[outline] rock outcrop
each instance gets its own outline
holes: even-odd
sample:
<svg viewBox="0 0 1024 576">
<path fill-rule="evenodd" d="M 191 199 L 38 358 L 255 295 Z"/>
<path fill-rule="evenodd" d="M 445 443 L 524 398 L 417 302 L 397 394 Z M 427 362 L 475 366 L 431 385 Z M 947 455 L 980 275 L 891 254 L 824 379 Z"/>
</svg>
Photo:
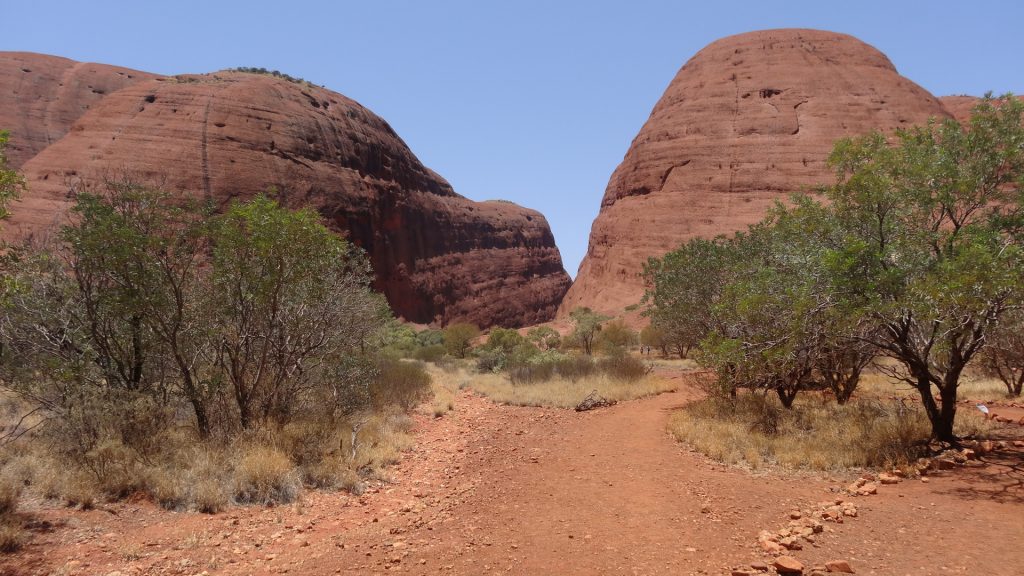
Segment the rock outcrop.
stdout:
<svg viewBox="0 0 1024 576">
<path fill-rule="evenodd" d="M 939 99 L 947 111 L 951 115 L 959 122 L 963 125 L 967 125 L 969 121 L 974 108 L 983 98 L 966 95 L 941 96 Z M 1024 96 L 1016 96 L 1022 101 L 1024 101 Z"/>
<path fill-rule="evenodd" d="M 956 120 L 962 124 L 968 123 L 973 109 L 978 103 L 980 98 L 972 96 L 962 95 L 956 95 L 954 96 L 945 96 L 938 98 L 949 114 L 951 114 Z"/>
<path fill-rule="evenodd" d="M 900 74 L 882 52 L 848 35 L 812 30 L 767 30 L 733 36 L 711 43 L 687 62 L 672 81 L 611 178 L 592 229 L 587 254 L 559 312 L 561 317 L 579 305 L 613 313 L 639 301 L 643 293 L 642 266 L 649 257 L 661 255 L 693 237 L 711 237 L 740 230 L 760 219 L 770 205 L 792 193 L 832 180 L 825 162 L 835 140 L 876 129 L 889 130 L 948 115 L 939 100 Z"/>
<path fill-rule="evenodd" d="M 366 250 L 376 272 L 376 287 L 386 295 L 396 313 L 415 323 L 443 323 L 464 319 L 482 326 L 521 326 L 551 319 L 569 283 L 547 222 L 541 214 L 505 201 L 475 202 L 456 194 L 448 182 L 422 164 L 383 119 L 347 97 L 309 84 L 260 74 L 222 72 L 152 79 L 116 91 L 92 106 L 63 139 L 49 146 L 23 166 L 30 190 L 6 227 L 10 234 L 23 237 L 51 227 L 65 216 L 72 186 L 127 176 L 183 194 L 204 198 L 222 207 L 235 198 L 249 198 L 272 187 L 284 205 L 315 207 L 332 227 Z"/>
<path fill-rule="evenodd" d="M 155 78 L 153 74 L 114 66 L 78 62 L 60 57 L 24 52 L 0 52 L 0 130 L 11 131 L 11 140 L 7 153 L 10 166 L 18 168 L 44 148 L 62 138 L 78 118 L 108 94 L 135 83 Z"/>
</svg>

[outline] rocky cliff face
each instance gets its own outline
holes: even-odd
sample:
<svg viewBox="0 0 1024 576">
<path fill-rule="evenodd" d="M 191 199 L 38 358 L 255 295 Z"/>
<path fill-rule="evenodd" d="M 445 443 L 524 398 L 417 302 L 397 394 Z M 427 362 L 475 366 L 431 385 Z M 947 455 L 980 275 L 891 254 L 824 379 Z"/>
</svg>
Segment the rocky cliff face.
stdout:
<svg viewBox="0 0 1024 576">
<path fill-rule="evenodd" d="M 963 125 L 969 124 L 970 118 L 974 108 L 983 98 L 980 97 L 965 95 L 942 96 L 939 99 L 949 114 Z M 1024 101 L 1024 96 L 1016 96 L 1022 101 Z"/>
<path fill-rule="evenodd" d="M 811 30 L 768 30 L 733 36 L 712 43 L 690 59 L 676 75 L 609 181 L 599 214 L 592 227 L 588 251 L 574 283 L 558 311 L 561 317 L 579 305 L 613 313 L 638 302 L 643 293 L 641 270 L 648 257 L 662 255 L 692 237 L 711 237 L 740 230 L 760 219 L 772 202 L 833 178 L 824 163 L 836 139 L 877 129 L 889 130 L 949 115 L 939 101 L 925 90 L 899 74 L 885 54 L 848 35 Z"/>
<path fill-rule="evenodd" d="M 7 152 L 10 165 L 17 168 L 44 148 L 62 138 L 78 118 L 106 95 L 137 82 L 152 79 L 155 75 L 130 69 L 99 64 L 78 62 L 60 57 L 21 52 L 0 52 L 0 130 L 11 131 L 11 142 Z"/>
<path fill-rule="evenodd" d="M 332 227 L 366 250 L 376 271 L 376 287 L 386 295 L 396 313 L 413 322 L 441 324 L 461 319 L 483 325 L 521 326 L 551 319 L 569 283 L 547 222 L 540 213 L 505 202 L 473 202 L 455 193 L 447 181 L 423 166 L 385 121 L 347 97 L 312 85 L 265 75 L 231 72 L 150 79 L 109 94 L 82 116 L 64 138 L 47 147 L 22 166 L 31 190 L 13 210 L 14 218 L 6 226 L 9 234 L 23 237 L 51 227 L 65 217 L 72 186 L 127 175 L 180 193 L 206 198 L 221 206 L 236 198 L 249 198 L 272 187 L 284 205 L 316 207 Z"/>
<path fill-rule="evenodd" d="M 954 96 L 945 96 L 938 98 L 949 114 L 962 124 L 968 124 L 973 109 L 978 103 L 980 98 L 972 96 L 960 95 Z"/>
</svg>

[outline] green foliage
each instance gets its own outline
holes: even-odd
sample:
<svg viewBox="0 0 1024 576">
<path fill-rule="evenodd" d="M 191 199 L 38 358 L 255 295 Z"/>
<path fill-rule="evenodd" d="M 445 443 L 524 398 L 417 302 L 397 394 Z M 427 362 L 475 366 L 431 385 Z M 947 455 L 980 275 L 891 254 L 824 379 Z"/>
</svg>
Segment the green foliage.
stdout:
<svg viewBox="0 0 1024 576">
<path fill-rule="evenodd" d="M 650 372 L 650 367 L 638 358 L 625 354 L 615 354 L 600 360 L 597 365 L 598 370 L 602 371 L 614 379 L 631 382 L 639 380 Z"/>
<path fill-rule="evenodd" d="M 277 70 L 271 70 L 261 67 L 238 67 L 226 69 L 227 71 L 253 74 L 266 75 L 272 76 L 276 78 L 280 78 L 293 83 L 308 86 L 313 86 L 313 84 L 301 78 L 291 76 Z"/>
<path fill-rule="evenodd" d="M 1024 258 L 1020 236 L 1024 226 L 1024 128 L 1021 124 L 1024 107 L 1016 98 L 985 99 L 975 111 L 968 130 L 951 120 L 897 132 L 894 146 L 880 133 L 838 142 L 829 160 L 838 175 L 836 184 L 826 189 L 827 205 L 805 196 L 795 196 L 790 206 L 777 205 L 763 222 L 734 237 L 692 241 L 659 259 L 651 259 L 644 271 L 650 288 L 646 297 L 653 326 L 682 348 L 700 343 L 699 359 L 718 373 L 720 391 L 733 393 L 738 386 L 776 390 L 783 405 L 789 407 L 799 389 L 830 387 L 842 403 L 851 396 L 861 371 L 875 353 L 889 355 L 903 366 L 894 374 L 918 389 L 937 438 L 951 440 L 959 374 L 986 344 L 986 336 L 1001 316 L 1021 305 Z"/>
<path fill-rule="evenodd" d="M 414 350 L 412 357 L 417 360 L 436 363 L 440 361 L 444 358 L 446 351 L 444 346 L 440 344 L 435 344 L 433 345 L 423 346 Z"/>
<path fill-rule="evenodd" d="M 127 464 L 113 470 L 106 462 L 150 461 L 178 415 L 191 413 L 199 437 L 231 438 L 239 429 L 270 429 L 314 413 L 329 419 L 368 408 L 370 383 L 377 372 L 365 353 L 368 344 L 378 338 L 388 312 L 369 288 L 369 269 L 364 256 L 322 226 L 312 211 L 287 211 L 264 197 L 230 207 L 225 214 L 211 219 L 203 208 L 128 180 L 107 183 L 104 190 L 77 195 L 74 223 L 62 231 L 63 246 L 50 250 L 15 249 L 10 303 L 0 313 L 3 360 L 0 365 L 4 382 L 45 413 L 51 422 L 45 429 L 64 460 L 75 463 L 98 478 L 130 477 Z M 130 452 L 133 458 L 110 458 L 117 450 Z"/>
<path fill-rule="evenodd" d="M 330 232 L 312 210 L 291 211 L 262 196 L 245 203 L 234 203 L 220 216 L 183 198 L 173 197 L 127 179 L 78 193 L 73 222 L 62 231 L 60 246 L 16 247 L 7 253 L 10 266 L 8 299 L 0 309 L 0 380 L 4 389 L 16 393 L 41 422 L 31 432 L 59 466 L 44 493 L 89 507 L 99 494 L 116 498 L 136 492 L 148 493 L 164 507 L 218 511 L 231 501 L 256 503 L 287 502 L 298 496 L 303 480 L 318 486 L 359 487 L 358 475 L 393 460 L 398 449 L 393 440 L 404 434 L 396 426 L 430 392 L 430 378 L 420 363 L 381 359 L 380 346 L 407 342 L 415 351 L 440 348 L 439 345 L 420 346 L 421 336 L 393 321 L 382 297 L 370 291 L 370 268 L 362 252 Z M 438 333 L 424 335 L 422 342 L 437 342 Z"/>
<path fill-rule="evenodd" d="M 384 360 L 379 363 L 378 375 L 371 386 L 371 394 L 374 407 L 380 412 L 391 406 L 397 406 L 407 411 L 411 409 L 429 397 L 430 393 L 431 377 L 422 363 L 416 362 L 389 360 Z"/>
<path fill-rule="evenodd" d="M 507 329 L 498 327 L 491 330 L 489 334 L 486 342 L 483 346 L 484 349 L 492 351 L 500 351 L 507 355 L 511 353 L 516 347 L 528 341 L 514 329 Z"/>
<path fill-rule="evenodd" d="M 9 141 L 9 133 L 0 129 L 0 220 L 5 219 L 9 216 L 8 205 L 14 200 L 16 200 L 25 189 L 25 182 L 23 177 L 14 170 L 8 168 L 8 163 L 5 151 Z"/>
<path fill-rule="evenodd" d="M 396 319 L 392 319 L 387 324 L 382 332 L 380 345 L 387 355 L 406 358 L 412 357 L 421 346 L 416 333 L 414 329 Z"/>
<path fill-rule="evenodd" d="M 422 347 L 439 346 L 444 344 L 444 335 L 442 330 L 426 329 L 416 334 L 417 343 Z"/>
<path fill-rule="evenodd" d="M 327 376 L 324 369 L 335 354 L 356 352 L 377 330 L 384 314 L 369 293 L 370 268 L 363 255 L 319 223 L 318 215 L 310 210 L 287 211 L 263 195 L 249 202 L 233 204 L 224 214 L 215 218 L 210 226 L 212 315 L 218 327 L 215 365 L 231 367 L 223 373 L 237 401 L 239 424 L 246 430 L 259 421 L 287 419 L 293 407 L 291 400 L 316 381 Z"/>
<path fill-rule="evenodd" d="M 559 348 L 561 344 L 561 338 L 558 332 L 549 326 L 539 326 L 530 329 L 527 333 L 527 339 L 542 350 L 554 350 Z"/>
<path fill-rule="evenodd" d="M 465 358 L 472 346 L 472 342 L 478 337 L 480 333 L 479 328 L 474 325 L 467 323 L 457 323 L 446 327 L 443 331 L 443 343 L 449 355 L 458 358 Z"/>
<path fill-rule="evenodd" d="M 595 312 L 587 307 L 579 307 L 570 312 L 570 320 L 573 325 L 572 339 L 581 347 L 588 356 L 592 355 L 594 346 L 594 341 L 604 322 L 611 318 Z"/>
<path fill-rule="evenodd" d="M 662 328 L 653 324 L 650 324 L 642 329 L 639 334 L 639 340 L 641 345 L 661 350 L 663 356 L 668 356 L 670 343 L 666 331 Z M 680 349 L 680 357 L 684 359 L 689 349 Z"/>
<path fill-rule="evenodd" d="M 623 320 L 619 319 L 608 322 L 604 325 L 596 338 L 596 344 L 599 349 L 608 354 L 617 354 L 636 345 L 638 341 L 638 333 L 627 326 Z"/>
<path fill-rule="evenodd" d="M 840 141 L 829 159 L 837 174 L 837 183 L 826 190 L 834 217 L 842 232 L 842 243 L 821 254 L 843 315 L 869 318 L 880 327 L 871 340 L 880 352 L 900 362 L 903 370 L 896 375 L 917 389 L 933 427 L 935 437 L 952 441 L 959 378 L 964 368 L 985 346 L 988 334 L 1003 314 L 1021 304 L 1024 257 L 1021 241 L 1024 182 L 1024 104 L 1010 96 L 999 99 L 985 98 L 974 111 L 968 129 L 951 120 L 898 132 L 896 146 L 889 146 L 882 134 Z"/>
</svg>

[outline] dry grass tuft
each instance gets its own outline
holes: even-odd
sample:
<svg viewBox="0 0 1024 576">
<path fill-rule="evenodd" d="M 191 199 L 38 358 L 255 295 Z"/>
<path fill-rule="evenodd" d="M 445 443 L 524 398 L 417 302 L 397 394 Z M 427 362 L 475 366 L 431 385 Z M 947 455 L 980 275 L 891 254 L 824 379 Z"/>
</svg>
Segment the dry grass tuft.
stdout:
<svg viewBox="0 0 1024 576">
<path fill-rule="evenodd" d="M 221 512 L 234 503 L 265 505 L 295 502 L 305 487 L 346 490 L 358 494 L 365 490 L 364 481 L 382 477 L 382 468 L 395 463 L 412 444 L 412 420 L 397 405 L 384 412 L 371 412 L 338 419 L 307 417 L 276 430 L 253 433 L 229 443 L 216 439 L 204 442 L 184 427 L 161 432 L 158 452 L 145 456 L 115 440 L 102 441 L 81 460 L 62 460 L 45 439 L 25 438 L 0 450 L 0 519 L 11 516 L 4 511 L 13 510 L 23 487 L 34 496 L 63 501 L 67 506 L 90 509 L 102 502 L 132 495 L 148 497 L 167 510 L 194 510 L 210 514 Z M 446 384 L 447 407 L 454 404 L 455 383 Z"/>
<path fill-rule="evenodd" d="M 287 455 L 275 448 L 267 446 L 255 446 L 245 451 L 235 466 L 233 496 L 236 502 L 268 505 L 276 503 L 288 503 L 297 499 L 301 492 L 302 485 L 298 474 Z"/>
<path fill-rule="evenodd" d="M 670 417 L 669 428 L 676 438 L 714 459 L 731 464 L 741 464 L 755 469 L 776 464 L 792 469 L 835 470 L 868 467 L 900 467 L 908 465 L 924 454 L 930 434 L 930 425 L 922 409 L 910 401 L 857 399 L 843 406 L 811 396 L 798 399 L 792 410 L 785 410 L 775 397 L 744 393 L 736 399 L 708 398 L 693 403 Z M 958 413 L 957 434 L 983 436 L 988 425 L 980 418 L 967 410 Z"/>
<path fill-rule="evenodd" d="M 21 482 L 11 474 L 3 473 L 0 477 L 0 553 L 10 553 L 16 551 L 23 545 L 26 535 L 20 519 L 16 513 L 23 486 Z"/>
<path fill-rule="evenodd" d="M 459 389 L 458 370 L 450 367 L 442 367 L 430 364 L 427 369 L 431 376 L 432 400 L 423 406 L 428 409 L 427 413 L 436 417 L 440 417 L 454 409 L 456 395 Z"/>
<path fill-rule="evenodd" d="M 635 381 L 626 381 L 604 374 L 596 374 L 573 381 L 562 377 L 556 377 L 551 380 L 527 384 L 514 384 L 507 376 L 500 374 L 474 374 L 466 377 L 472 389 L 497 402 L 513 405 L 564 408 L 573 408 L 595 389 L 599 395 L 609 400 L 622 401 L 645 397 L 675 390 L 677 386 L 674 382 L 663 379 L 654 375 L 647 375 Z"/>
<path fill-rule="evenodd" d="M 6 519 L 0 522 L 0 553 L 13 553 L 20 549 L 26 540 L 26 534 L 24 528 L 17 522 L 11 522 Z"/>
</svg>

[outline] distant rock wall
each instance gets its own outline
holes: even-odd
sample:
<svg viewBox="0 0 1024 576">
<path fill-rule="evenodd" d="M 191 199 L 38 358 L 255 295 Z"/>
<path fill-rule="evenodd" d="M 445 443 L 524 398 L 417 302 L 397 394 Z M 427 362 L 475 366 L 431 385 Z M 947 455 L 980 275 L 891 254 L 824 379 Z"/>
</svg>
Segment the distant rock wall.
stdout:
<svg viewBox="0 0 1024 576">
<path fill-rule="evenodd" d="M 940 101 L 919 86 L 901 76 L 883 53 L 851 36 L 815 30 L 767 30 L 729 37 L 710 44 L 688 61 L 674 78 L 610 179 L 590 235 L 588 251 L 574 283 L 558 311 L 561 317 L 579 305 L 615 314 L 640 300 L 643 293 L 642 266 L 650 256 L 660 256 L 691 238 L 732 233 L 760 220 L 773 202 L 834 178 L 824 163 L 836 139 L 880 129 L 885 131 L 950 116 Z"/>
<path fill-rule="evenodd" d="M 23 237 L 49 229 L 66 219 L 71 186 L 126 174 L 182 194 L 208 199 L 223 207 L 234 198 L 248 198 L 274 187 L 285 206 L 317 208 L 330 226 L 366 250 L 375 269 L 375 283 L 401 317 L 419 323 L 473 322 L 481 326 L 521 326 L 550 320 L 570 282 L 546 219 L 538 212 L 505 202 L 473 202 L 455 193 L 449 183 L 421 163 L 385 121 L 346 96 L 311 85 L 259 74 L 223 72 L 213 74 L 155 78 L 127 86 L 91 104 L 65 137 L 48 146 L 22 165 L 30 190 L 4 228 L 9 235 Z M 10 86 L 2 84 L 0 94 L 9 99 Z"/>
<path fill-rule="evenodd" d="M 78 62 L 60 57 L 21 52 L 0 52 L 0 130 L 11 131 L 11 141 L 7 152 L 10 166 L 18 168 L 44 148 L 60 139 L 67 133 L 74 121 L 105 96 L 129 85 L 157 77 L 152 74 L 114 66 Z"/>
</svg>

